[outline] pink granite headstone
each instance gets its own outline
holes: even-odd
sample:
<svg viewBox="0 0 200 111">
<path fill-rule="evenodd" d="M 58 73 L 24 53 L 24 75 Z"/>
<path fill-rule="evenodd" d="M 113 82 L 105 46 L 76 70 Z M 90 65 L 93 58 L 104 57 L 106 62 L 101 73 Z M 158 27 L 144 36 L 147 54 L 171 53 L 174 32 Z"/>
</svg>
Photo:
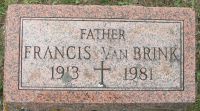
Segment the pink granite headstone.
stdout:
<svg viewBox="0 0 200 111">
<path fill-rule="evenodd" d="M 7 12 L 5 48 L 4 83 L 4 109 L 21 108 L 29 108 L 35 110 L 43 109 L 47 109 L 53 106 L 53 108 L 69 105 L 72 106 L 63 108 L 68 111 L 77 109 L 81 107 L 84 110 L 91 109 L 92 104 L 97 109 L 98 104 L 104 104 L 108 106 L 111 104 L 158 104 L 191 103 L 195 102 L 195 12 L 189 8 L 180 8 L 128 6 L 81 6 L 59 5 L 54 6 L 40 5 L 10 5 Z M 79 104 L 90 104 L 90 106 L 82 106 Z M 76 109 L 73 105 L 77 105 Z"/>
</svg>

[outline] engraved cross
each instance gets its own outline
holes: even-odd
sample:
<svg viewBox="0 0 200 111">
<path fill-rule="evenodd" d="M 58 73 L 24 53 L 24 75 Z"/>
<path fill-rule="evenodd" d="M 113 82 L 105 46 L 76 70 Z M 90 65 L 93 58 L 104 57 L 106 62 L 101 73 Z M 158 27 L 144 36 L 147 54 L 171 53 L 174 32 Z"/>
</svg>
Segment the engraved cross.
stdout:
<svg viewBox="0 0 200 111">
<path fill-rule="evenodd" d="M 103 80 L 104 76 L 103 72 L 106 70 L 110 71 L 112 69 L 110 68 L 104 68 L 104 61 L 101 61 L 101 67 L 99 68 L 94 68 L 94 70 L 100 70 L 101 72 L 101 79 L 100 84 L 99 82 L 100 87 L 106 87 Z"/>
</svg>

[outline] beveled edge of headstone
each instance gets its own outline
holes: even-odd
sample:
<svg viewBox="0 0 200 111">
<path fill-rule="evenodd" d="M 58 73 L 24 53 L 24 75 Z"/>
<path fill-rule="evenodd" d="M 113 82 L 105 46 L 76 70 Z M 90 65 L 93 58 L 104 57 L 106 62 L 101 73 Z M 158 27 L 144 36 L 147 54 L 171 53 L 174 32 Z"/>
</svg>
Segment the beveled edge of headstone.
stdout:
<svg viewBox="0 0 200 111">
<path fill-rule="evenodd" d="M 93 5 L 87 6 L 78 5 L 80 6 L 66 5 L 10 5 L 8 8 L 6 22 L 5 54 L 4 71 L 4 103 L 10 103 L 14 102 L 21 103 L 27 103 L 31 102 L 36 103 L 69 103 L 67 104 L 76 103 L 191 103 L 195 102 L 196 94 L 195 71 L 195 12 L 191 8 L 161 7 L 154 7 L 132 6 L 103 6 Z M 184 20 L 184 91 L 58 91 L 36 90 L 19 90 L 18 85 L 19 61 L 19 54 L 20 20 L 21 17 L 68 17 L 99 18 L 113 18 L 134 19 L 138 20 L 143 19 L 154 19 L 177 20 Z"/>
<path fill-rule="evenodd" d="M 150 110 L 163 111 L 164 109 L 171 110 L 181 110 L 181 111 L 191 105 L 192 104 L 184 103 L 176 103 L 172 104 L 166 103 L 161 103 L 156 104 L 152 103 L 147 104 L 137 103 L 133 104 L 129 103 L 130 104 L 112 103 L 104 103 L 106 104 L 100 103 L 92 103 L 94 104 L 86 103 L 81 103 L 67 104 L 57 103 L 59 104 L 51 103 L 8 103 L 6 107 L 4 107 L 5 111 L 25 110 L 38 111 L 50 111 L 55 110 L 68 111 L 110 111 L 111 109 L 114 111 L 131 111 L 134 109 L 138 109 L 147 111 Z"/>
</svg>

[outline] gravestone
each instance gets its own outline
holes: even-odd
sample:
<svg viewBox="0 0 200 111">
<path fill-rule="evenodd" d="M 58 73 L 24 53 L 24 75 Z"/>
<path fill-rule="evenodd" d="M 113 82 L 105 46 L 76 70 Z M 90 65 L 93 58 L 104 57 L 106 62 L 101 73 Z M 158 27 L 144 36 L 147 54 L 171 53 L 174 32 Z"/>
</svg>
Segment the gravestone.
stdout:
<svg viewBox="0 0 200 111">
<path fill-rule="evenodd" d="M 104 110 L 110 109 L 121 110 L 126 110 L 137 107 L 138 108 L 137 104 L 149 104 L 146 106 L 151 106 L 151 104 L 158 105 L 157 108 L 162 108 L 167 105 L 178 103 L 195 103 L 195 12 L 189 8 L 170 8 L 131 6 L 81 6 L 59 5 L 54 6 L 40 5 L 12 5 L 8 7 L 6 25 L 4 78 L 4 110 L 22 108 L 36 110 L 41 110 L 55 108 L 67 110 Z M 120 105 L 125 105 L 120 109 Z M 145 105 L 140 105 L 145 108 Z"/>
</svg>

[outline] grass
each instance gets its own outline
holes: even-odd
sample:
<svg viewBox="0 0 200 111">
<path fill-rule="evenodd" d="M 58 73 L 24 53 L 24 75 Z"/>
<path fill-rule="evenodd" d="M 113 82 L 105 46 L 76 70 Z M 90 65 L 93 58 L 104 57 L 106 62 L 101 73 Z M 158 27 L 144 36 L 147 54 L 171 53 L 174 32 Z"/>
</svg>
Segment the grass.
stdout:
<svg viewBox="0 0 200 111">
<path fill-rule="evenodd" d="M 48 5 L 55 4 L 72 4 L 76 5 L 81 4 L 87 4 L 94 5 L 92 4 L 101 5 L 133 5 L 152 6 L 158 6 L 163 7 L 161 6 L 174 7 L 190 7 L 194 9 L 196 11 L 197 15 L 196 24 L 197 24 L 196 41 L 197 39 L 196 54 L 196 71 L 198 86 L 198 94 L 196 103 L 190 108 L 189 107 L 188 111 L 200 111 L 200 0 L 0 0 L 0 96 L 2 96 L 3 88 L 2 76 L 3 74 L 3 67 L 4 47 L 4 24 L 6 13 L 5 13 L 7 8 L 9 4 L 14 4 L 18 3 L 23 4 L 50 4 Z M 0 106 L 1 108 L 1 104 Z"/>
</svg>

